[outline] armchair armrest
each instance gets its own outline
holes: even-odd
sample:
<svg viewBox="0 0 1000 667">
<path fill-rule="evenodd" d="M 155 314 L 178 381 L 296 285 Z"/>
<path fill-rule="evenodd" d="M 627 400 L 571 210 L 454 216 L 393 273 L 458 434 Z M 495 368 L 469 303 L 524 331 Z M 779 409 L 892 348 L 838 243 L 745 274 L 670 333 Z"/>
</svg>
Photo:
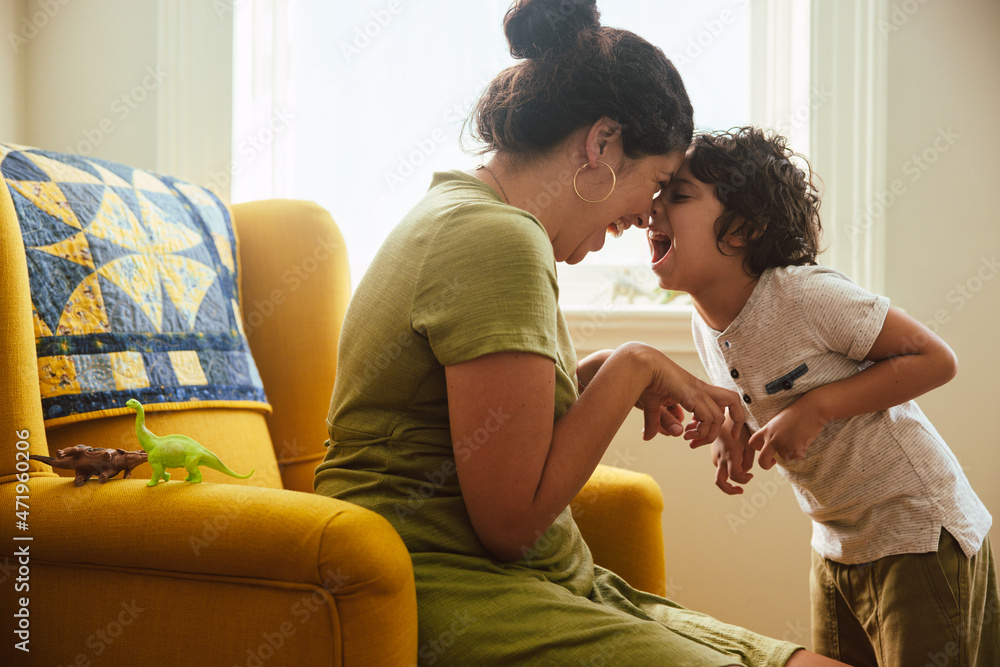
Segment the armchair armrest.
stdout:
<svg viewBox="0 0 1000 667">
<path fill-rule="evenodd" d="M 574 518 L 592 552 L 595 563 L 616 573 L 637 589 L 663 596 L 666 592 L 664 543 L 661 521 L 663 498 L 660 487 L 648 474 L 600 465 L 571 505 Z"/>
<path fill-rule="evenodd" d="M 30 603 L 33 659 L 41 654 L 53 663 L 72 661 L 79 652 L 95 658 L 98 645 L 126 656 L 144 664 L 245 664 L 249 653 L 281 652 L 279 664 L 412 665 L 417 647 L 416 600 L 411 561 L 402 540 L 385 519 L 367 510 L 338 500 L 291 491 L 206 483 L 170 483 L 147 489 L 144 480 L 118 480 L 76 488 L 69 479 L 33 477 L 29 480 L 30 542 L 4 541 L 3 554 L 12 558 L 14 549 L 27 544 L 30 553 Z M 0 484 L 0 504 L 11 518 L 14 512 L 14 483 Z M 135 623 L 149 630 L 123 632 L 125 608 L 145 610 Z M 161 643 L 179 643 L 183 654 L 160 653 Z M 213 635 L 213 629 L 235 623 L 234 633 Z M 118 638 L 109 629 L 103 641 L 97 631 L 117 623 Z M 86 619 L 70 603 L 86 604 Z M 307 662 L 297 663 L 292 656 L 310 656 Z M 10 599 L 2 613 L 15 613 Z M 3 653 L 13 650 L 10 642 L 5 642 Z"/>
</svg>

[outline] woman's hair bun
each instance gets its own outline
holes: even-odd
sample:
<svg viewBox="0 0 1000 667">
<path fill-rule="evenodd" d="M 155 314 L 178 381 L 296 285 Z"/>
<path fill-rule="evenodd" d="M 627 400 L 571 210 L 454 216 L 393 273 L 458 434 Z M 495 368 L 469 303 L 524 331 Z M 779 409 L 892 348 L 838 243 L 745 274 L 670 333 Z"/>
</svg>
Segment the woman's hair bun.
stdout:
<svg viewBox="0 0 1000 667">
<path fill-rule="evenodd" d="M 600 13 L 596 5 L 596 0 L 516 0 L 504 16 L 504 29 L 513 58 L 541 58 L 550 53 L 558 52 L 575 44 L 580 33 L 586 31 L 596 31 L 600 26 Z"/>
</svg>

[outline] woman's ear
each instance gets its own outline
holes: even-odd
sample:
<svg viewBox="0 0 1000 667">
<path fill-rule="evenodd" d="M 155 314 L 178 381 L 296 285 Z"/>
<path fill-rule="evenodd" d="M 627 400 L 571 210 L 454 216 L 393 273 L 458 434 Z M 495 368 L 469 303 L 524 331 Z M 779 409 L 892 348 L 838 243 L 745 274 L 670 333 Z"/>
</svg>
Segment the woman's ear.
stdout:
<svg viewBox="0 0 1000 667">
<path fill-rule="evenodd" d="M 587 134 L 585 147 L 588 164 L 592 168 L 597 168 L 599 159 L 610 163 L 608 156 L 622 154 L 622 138 L 621 125 L 608 117 L 603 116 L 594 123 Z"/>
</svg>

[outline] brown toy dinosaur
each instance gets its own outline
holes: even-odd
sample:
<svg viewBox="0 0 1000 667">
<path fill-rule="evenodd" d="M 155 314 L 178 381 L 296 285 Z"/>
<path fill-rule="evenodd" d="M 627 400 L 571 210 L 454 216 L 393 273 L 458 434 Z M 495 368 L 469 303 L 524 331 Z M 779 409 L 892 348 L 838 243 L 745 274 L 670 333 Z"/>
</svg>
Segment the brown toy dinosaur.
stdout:
<svg viewBox="0 0 1000 667">
<path fill-rule="evenodd" d="M 148 460 L 148 454 L 144 451 L 127 451 L 122 449 L 94 448 L 81 444 L 73 447 L 58 450 L 55 457 L 51 457 L 31 454 L 30 458 L 47 464 L 56 468 L 72 469 L 76 471 L 75 486 L 81 486 L 87 482 L 91 476 L 97 476 L 102 484 L 124 471 L 124 478 L 130 478 L 132 469 Z"/>
</svg>

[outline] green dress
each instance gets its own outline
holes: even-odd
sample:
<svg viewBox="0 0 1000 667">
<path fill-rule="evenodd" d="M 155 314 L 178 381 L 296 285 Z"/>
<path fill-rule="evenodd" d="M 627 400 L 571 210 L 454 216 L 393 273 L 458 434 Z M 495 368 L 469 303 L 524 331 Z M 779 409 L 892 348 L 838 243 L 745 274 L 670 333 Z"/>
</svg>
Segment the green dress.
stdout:
<svg viewBox="0 0 1000 667">
<path fill-rule="evenodd" d="M 519 561 L 504 563 L 493 560 L 477 538 L 466 510 L 456 472 L 456 457 L 467 459 L 504 423 L 504 406 L 498 404 L 480 429 L 453 447 L 450 434 L 444 367 L 498 351 L 526 351 L 550 357 L 556 363 L 555 420 L 576 400 L 576 356 L 557 301 L 556 268 L 551 243 L 537 218 L 503 203 L 485 183 L 458 171 L 435 174 L 430 191 L 390 234 L 358 286 L 347 311 L 340 340 L 337 376 L 328 419 L 329 451 L 315 474 L 316 492 L 352 502 L 381 514 L 397 529 L 412 556 L 418 600 L 419 638 L 418 658 L 421 665 L 556 665 L 783 665 L 797 646 L 772 640 L 685 609 L 666 599 L 630 588 L 621 578 L 595 564 L 567 507 Z"/>
</svg>

